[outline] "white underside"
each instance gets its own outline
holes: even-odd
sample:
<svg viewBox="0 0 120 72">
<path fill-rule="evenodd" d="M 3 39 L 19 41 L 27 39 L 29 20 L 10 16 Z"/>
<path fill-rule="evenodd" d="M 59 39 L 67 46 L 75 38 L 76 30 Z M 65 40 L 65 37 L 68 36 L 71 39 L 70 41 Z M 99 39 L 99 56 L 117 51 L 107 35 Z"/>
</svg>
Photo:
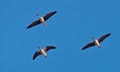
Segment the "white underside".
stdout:
<svg viewBox="0 0 120 72">
<path fill-rule="evenodd" d="M 93 41 L 96 43 L 94 44 L 100 48 L 100 44 L 98 40 Z"/>
<path fill-rule="evenodd" d="M 46 57 L 47 55 L 44 49 L 41 49 L 41 54 Z"/>
<path fill-rule="evenodd" d="M 43 17 L 40 17 L 40 22 L 43 23 L 44 26 L 48 26 L 47 25 Z"/>
</svg>

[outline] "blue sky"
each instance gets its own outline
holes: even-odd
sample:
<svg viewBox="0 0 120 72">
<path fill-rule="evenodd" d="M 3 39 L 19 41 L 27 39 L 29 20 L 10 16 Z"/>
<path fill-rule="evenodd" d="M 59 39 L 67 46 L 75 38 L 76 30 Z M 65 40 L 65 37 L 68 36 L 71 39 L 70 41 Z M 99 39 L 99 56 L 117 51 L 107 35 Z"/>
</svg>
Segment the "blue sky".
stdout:
<svg viewBox="0 0 120 72">
<path fill-rule="evenodd" d="M 62 0 L 58 1 L 58 0 L 53 1 L 51 0 L 10 0 L 0 0 L 0 10 L 1 8 L 0 15 L 0 19 L 1 23 L 0 30 L 1 35 L 0 38 L 0 58 L 1 56 L 0 65 L 0 72 L 39 72 L 37 71 L 44 72 L 97 72 L 119 72 L 120 70 L 120 54 L 119 41 L 120 33 L 119 35 L 120 23 L 120 1 L 118 0 L 84 0 L 68 0 L 70 1 Z M 47 21 L 48 26 L 44 27 L 42 24 L 37 26 L 30 29 L 26 29 L 27 26 L 33 21 L 37 19 L 36 13 L 38 13 L 43 16 L 47 13 L 52 11 L 56 11 L 58 12 Z M 102 47 L 100 49 L 95 46 L 88 49 L 84 51 L 81 50 L 83 46 L 92 41 L 91 36 L 98 38 L 107 33 L 111 33 L 111 36 L 109 37 L 103 42 L 101 44 Z M 43 48 L 47 45 L 52 45 L 57 47 L 56 50 L 49 51 L 48 53 L 48 57 L 46 58 L 42 56 L 37 57 L 35 60 L 32 60 L 33 55 L 35 51 L 39 51 L 37 47 L 38 45 Z"/>
</svg>

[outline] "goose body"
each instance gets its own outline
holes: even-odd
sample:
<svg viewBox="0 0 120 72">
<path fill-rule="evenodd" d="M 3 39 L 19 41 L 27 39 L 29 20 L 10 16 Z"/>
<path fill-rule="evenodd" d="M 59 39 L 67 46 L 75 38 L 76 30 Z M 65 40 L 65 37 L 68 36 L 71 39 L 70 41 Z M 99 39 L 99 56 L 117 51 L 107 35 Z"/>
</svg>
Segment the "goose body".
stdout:
<svg viewBox="0 0 120 72">
<path fill-rule="evenodd" d="M 43 17 L 40 17 L 39 19 L 41 23 L 43 23 L 44 26 L 48 26 L 47 25 Z"/>
<path fill-rule="evenodd" d="M 111 33 L 107 33 L 109 34 L 106 34 L 102 36 L 98 39 L 96 39 L 93 37 L 92 36 L 93 42 L 89 43 L 82 48 L 82 50 L 84 50 L 90 47 L 95 46 L 95 44 L 98 48 L 102 47 L 100 45 L 101 42 L 109 36 L 111 35 Z"/>
<path fill-rule="evenodd" d="M 99 47 L 97 48 L 100 48 L 100 43 L 97 39 L 95 40 L 94 41 L 95 45 Z"/>
<path fill-rule="evenodd" d="M 33 60 L 37 57 L 37 56 L 42 55 L 45 57 L 47 57 L 47 53 L 46 52 L 52 49 L 56 49 L 56 47 L 54 46 L 46 46 L 45 48 L 41 49 L 38 51 L 34 53 Z M 39 46 L 38 48 L 40 48 Z"/>
<path fill-rule="evenodd" d="M 28 26 L 27 25 L 27 29 L 28 29 L 37 25 L 41 24 L 41 23 L 45 26 L 47 26 L 46 21 L 47 20 L 56 13 L 58 12 L 56 11 L 52 11 L 54 12 L 50 12 L 48 13 L 44 16 L 43 17 L 38 14 L 36 15 L 40 18 L 38 20 L 34 21 Z"/>
<path fill-rule="evenodd" d="M 45 49 L 41 49 L 40 52 L 43 56 L 47 57 L 47 55 Z"/>
</svg>

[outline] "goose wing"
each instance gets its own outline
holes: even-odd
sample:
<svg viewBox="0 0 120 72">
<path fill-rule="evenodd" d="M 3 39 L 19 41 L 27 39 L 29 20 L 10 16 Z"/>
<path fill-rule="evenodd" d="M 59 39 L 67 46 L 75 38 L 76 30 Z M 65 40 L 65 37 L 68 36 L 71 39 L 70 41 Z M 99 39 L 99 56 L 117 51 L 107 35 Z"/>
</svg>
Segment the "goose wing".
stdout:
<svg viewBox="0 0 120 72">
<path fill-rule="evenodd" d="M 28 29 L 41 23 L 39 19 L 37 20 L 32 22 L 27 28 Z"/>
<path fill-rule="evenodd" d="M 52 11 L 54 12 L 50 12 L 48 13 L 43 17 L 45 21 L 50 18 L 50 17 L 56 13 L 58 12 L 56 11 Z"/>
<path fill-rule="evenodd" d="M 92 43 L 88 43 L 87 45 L 82 48 L 82 50 L 83 50 L 95 45 L 93 41 Z"/>
<path fill-rule="evenodd" d="M 106 38 L 111 35 L 111 33 L 107 33 L 109 34 L 106 34 L 102 36 L 97 40 L 100 42 L 101 42 Z"/>
<path fill-rule="evenodd" d="M 54 46 L 46 46 L 45 50 L 46 52 L 51 49 L 56 49 L 56 47 Z"/>
<path fill-rule="evenodd" d="M 35 52 L 33 57 L 33 61 L 38 55 L 41 55 L 41 53 L 39 52 Z"/>
</svg>

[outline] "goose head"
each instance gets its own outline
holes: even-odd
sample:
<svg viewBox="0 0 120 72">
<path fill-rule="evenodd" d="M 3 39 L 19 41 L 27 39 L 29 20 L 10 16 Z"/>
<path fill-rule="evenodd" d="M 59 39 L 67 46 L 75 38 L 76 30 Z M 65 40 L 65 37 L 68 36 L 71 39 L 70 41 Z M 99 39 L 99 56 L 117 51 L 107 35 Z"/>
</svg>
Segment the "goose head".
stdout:
<svg viewBox="0 0 120 72">
<path fill-rule="evenodd" d="M 37 13 L 36 16 L 38 16 L 40 18 L 43 16 L 39 16 L 41 15 Z"/>
<path fill-rule="evenodd" d="M 39 45 L 37 48 L 41 49 L 41 47 Z"/>
<path fill-rule="evenodd" d="M 91 38 L 94 40 L 96 39 L 92 36 Z"/>
</svg>

